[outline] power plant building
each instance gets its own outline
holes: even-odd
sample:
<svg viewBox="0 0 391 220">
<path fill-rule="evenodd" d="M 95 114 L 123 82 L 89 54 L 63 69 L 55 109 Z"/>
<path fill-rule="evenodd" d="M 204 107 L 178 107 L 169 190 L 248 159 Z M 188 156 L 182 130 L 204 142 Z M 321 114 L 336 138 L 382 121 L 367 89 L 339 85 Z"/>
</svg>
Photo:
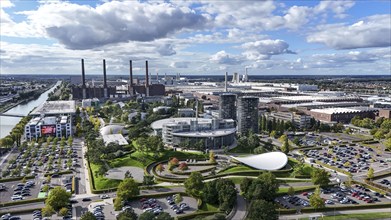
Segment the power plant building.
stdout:
<svg viewBox="0 0 391 220">
<path fill-rule="evenodd" d="M 242 134 L 246 134 L 250 131 L 255 132 L 253 133 L 258 133 L 259 128 L 258 127 L 258 107 L 259 99 L 258 97 L 248 96 L 243 96 L 238 99 L 238 132 Z"/>
<path fill-rule="evenodd" d="M 108 86 L 106 71 L 106 62 L 107 61 L 103 60 L 103 86 L 101 85 L 97 86 L 93 85 L 86 85 L 84 62 L 84 58 L 81 61 L 82 74 L 81 85 L 72 85 L 72 92 L 73 98 L 78 100 L 96 98 L 100 99 L 117 98 L 139 95 L 148 97 L 149 96 L 165 96 L 165 85 L 161 84 L 149 84 L 148 61 L 146 61 L 145 85 L 137 84 L 139 83 L 134 84 L 135 79 L 133 79 L 132 60 L 129 61 L 129 82 L 127 85 L 126 82 L 122 84 L 117 88 L 116 86 Z M 125 86 L 125 91 L 123 90 L 123 86 Z"/>
</svg>

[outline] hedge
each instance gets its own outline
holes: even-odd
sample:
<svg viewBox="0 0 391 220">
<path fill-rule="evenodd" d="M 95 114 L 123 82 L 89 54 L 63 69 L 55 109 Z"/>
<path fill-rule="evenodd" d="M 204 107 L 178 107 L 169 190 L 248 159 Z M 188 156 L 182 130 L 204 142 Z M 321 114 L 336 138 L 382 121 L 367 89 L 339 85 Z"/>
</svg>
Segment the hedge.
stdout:
<svg viewBox="0 0 391 220">
<path fill-rule="evenodd" d="M 177 220 L 185 220 L 194 219 L 196 217 L 202 216 L 206 216 L 213 215 L 219 213 L 224 213 L 221 211 L 198 211 L 196 212 L 195 212 L 187 214 L 181 215 L 176 217 Z"/>
<path fill-rule="evenodd" d="M 346 210 L 356 210 L 365 209 L 384 208 L 391 208 L 391 203 L 385 204 L 375 204 L 357 205 L 337 206 L 321 208 L 322 209 L 316 209 L 311 207 L 300 209 L 301 213 L 321 212 L 332 211 L 337 210 L 335 211 Z M 296 213 L 297 210 L 295 209 L 278 209 L 278 212 L 281 214 L 292 214 Z"/>
<path fill-rule="evenodd" d="M 24 178 L 29 179 L 33 179 L 36 177 L 34 176 L 26 176 L 24 177 L 16 177 L 10 178 L 0 179 L 0 183 L 7 182 L 9 182 L 21 180 Z"/>
<path fill-rule="evenodd" d="M 29 203 L 44 202 L 46 198 L 36 198 L 34 199 L 23 200 L 15 201 L 7 202 L 2 204 L 1 206 L 4 207 L 12 206 L 17 205 L 27 204 Z"/>
<path fill-rule="evenodd" d="M 173 174 L 180 175 L 189 175 L 193 172 L 197 172 L 195 171 L 181 171 L 183 172 L 179 171 L 169 171 Z M 200 170 L 196 171 L 202 173 L 208 172 L 214 169 L 215 169 L 215 167 L 211 167 L 206 169 Z"/>
<path fill-rule="evenodd" d="M 365 183 L 369 185 L 377 188 L 383 191 L 383 192 L 387 192 L 391 193 L 391 189 L 389 189 L 389 188 L 376 183 L 371 181 L 367 179 L 363 180 L 365 181 Z"/>
<path fill-rule="evenodd" d="M 349 172 L 336 167 L 331 166 L 327 164 L 325 164 L 317 160 L 315 160 L 317 164 L 318 164 L 320 165 L 336 171 L 339 172 L 343 173 L 347 175 L 351 175 L 350 174 Z"/>
<path fill-rule="evenodd" d="M 55 173 L 45 173 L 44 176 L 46 177 L 50 175 L 50 176 L 54 174 L 62 175 L 65 174 L 70 174 L 74 173 L 70 170 L 66 170 L 68 171 L 63 171 Z"/>
<path fill-rule="evenodd" d="M 370 189 L 371 189 L 382 194 L 387 194 L 387 192 L 382 190 L 382 189 L 377 188 L 374 186 L 370 185 L 366 183 L 361 182 L 353 180 L 352 183 L 354 184 L 358 184 Z"/>
<path fill-rule="evenodd" d="M 391 171 L 389 171 L 387 172 L 379 175 L 375 175 L 373 179 L 375 180 L 385 177 L 391 176 Z"/>
</svg>

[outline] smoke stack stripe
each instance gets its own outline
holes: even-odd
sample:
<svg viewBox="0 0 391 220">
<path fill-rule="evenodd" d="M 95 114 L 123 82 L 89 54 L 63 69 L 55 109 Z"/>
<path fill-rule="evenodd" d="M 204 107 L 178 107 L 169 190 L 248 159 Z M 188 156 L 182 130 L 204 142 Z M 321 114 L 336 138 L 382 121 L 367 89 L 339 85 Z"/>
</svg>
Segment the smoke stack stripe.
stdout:
<svg viewBox="0 0 391 220">
<path fill-rule="evenodd" d="M 81 59 L 81 63 L 82 73 L 82 85 L 84 89 L 86 87 L 85 78 L 85 72 L 84 63 L 84 59 Z"/>
<path fill-rule="evenodd" d="M 107 84 L 106 73 L 106 63 L 104 58 L 103 61 L 103 69 L 104 83 L 104 88 L 107 88 Z"/>
</svg>

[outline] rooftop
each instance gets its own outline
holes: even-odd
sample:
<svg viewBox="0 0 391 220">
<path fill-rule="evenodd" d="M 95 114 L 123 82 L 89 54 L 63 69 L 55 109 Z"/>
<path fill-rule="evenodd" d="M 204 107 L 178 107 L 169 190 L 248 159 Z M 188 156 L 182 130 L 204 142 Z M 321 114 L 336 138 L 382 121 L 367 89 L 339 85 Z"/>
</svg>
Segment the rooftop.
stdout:
<svg viewBox="0 0 391 220">
<path fill-rule="evenodd" d="M 73 114 L 76 112 L 76 108 L 75 101 L 46 101 L 41 105 L 34 109 L 30 114 L 30 115 L 34 115 L 38 116 L 44 114 Z"/>
<path fill-rule="evenodd" d="M 110 134 L 106 135 L 102 135 L 103 139 L 103 140 L 105 144 L 106 145 L 110 143 L 116 143 L 120 145 L 127 145 L 128 143 L 126 139 L 124 138 L 122 134 Z"/>
<path fill-rule="evenodd" d="M 219 137 L 235 133 L 236 132 L 236 128 L 230 128 L 226 129 L 222 129 L 203 131 L 185 132 L 172 133 L 174 134 L 172 135 L 183 137 Z"/>
<path fill-rule="evenodd" d="M 352 113 L 356 112 L 369 111 L 374 109 L 368 108 L 335 108 L 326 108 L 322 109 L 313 109 L 309 111 L 314 112 L 329 114 L 346 113 Z"/>
</svg>

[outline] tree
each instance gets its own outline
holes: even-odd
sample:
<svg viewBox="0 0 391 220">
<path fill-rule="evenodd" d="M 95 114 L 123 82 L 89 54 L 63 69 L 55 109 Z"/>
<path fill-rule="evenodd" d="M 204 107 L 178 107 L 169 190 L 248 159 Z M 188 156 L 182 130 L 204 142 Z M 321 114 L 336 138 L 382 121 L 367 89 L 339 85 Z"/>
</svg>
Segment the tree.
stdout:
<svg viewBox="0 0 391 220">
<path fill-rule="evenodd" d="M 150 186 L 154 184 L 154 176 L 150 175 L 144 175 L 143 180 L 143 185 Z"/>
<path fill-rule="evenodd" d="M 215 155 L 213 151 L 211 150 L 209 153 L 209 162 L 212 163 L 216 163 Z"/>
<path fill-rule="evenodd" d="M 162 171 L 163 172 L 165 169 L 165 168 L 162 164 L 158 164 L 156 167 L 156 171 L 160 172 L 159 173 L 160 175 Z"/>
<path fill-rule="evenodd" d="M 139 217 L 138 220 L 154 220 L 155 218 L 155 217 L 154 213 L 150 212 L 146 212 L 142 213 Z"/>
<path fill-rule="evenodd" d="M 288 140 L 288 138 L 286 138 L 283 143 L 281 147 L 281 151 L 285 153 L 286 154 L 288 154 L 290 150 L 290 146 Z"/>
<path fill-rule="evenodd" d="M 122 200 L 126 200 L 134 196 L 140 195 L 139 194 L 139 189 L 138 185 L 134 180 L 133 178 L 125 178 L 119 185 L 117 191 L 117 197 L 121 198 Z"/>
<path fill-rule="evenodd" d="M 289 196 L 293 196 L 295 193 L 295 191 L 293 187 L 291 186 L 290 186 L 287 193 Z"/>
<path fill-rule="evenodd" d="M 268 171 L 269 172 L 264 172 L 258 176 L 258 178 L 253 180 L 252 183 L 245 196 L 249 200 L 259 199 L 269 201 L 273 201 L 275 198 L 279 187 L 279 183 L 275 176 L 270 172 Z"/>
<path fill-rule="evenodd" d="M 92 214 L 94 213 L 92 213 L 88 211 L 86 212 L 81 216 L 80 220 L 96 220 L 96 217 Z"/>
<path fill-rule="evenodd" d="M 59 215 L 62 216 L 66 216 L 68 212 L 68 209 L 65 207 L 61 208 L 59 211 Z"/>
<path fill-rule="evenodd" d="M 158 216 L 155 217 L 155 220 L 174 220 L 174 219 L 169 213 L 165 212 L 161 212 Z"/>
<path fill-rule="evenodd" d="M 350 172 L 348 175 L 348 179 L 344 184 L 346 185 L 344 186 L 351 187 L 353 183 L 352 184 L 353 180 L 353 176 Z"/>
<path fill-rule="evenodd" d="M 250 206 L 248 210 L 248 214 L 247 219 L 250 220 L 277 220 L 278 218 L 278 214 L 275 208 L 275 206 L 272 202 L 268 202 L 264 200 L 260 200 L 258 199 L 256 200 L 252 200 L 250 204 Z"/>
<path fill-rule="evenodd" d="M 42 208 L 42 216 L 48 217 L 52 216 L 55 212 L 55 211 L 52 206 L 51 206 L 47 204 Z"/>
<path fill-rule="evenodd" d="M 182 198 L 181 194 L 177 193 L 179 194 L 176 194 L 175 201 L 175 203 L 180 204 L 178 203 L 182 202 L 183 198 Z"/>
<path fill-rule="evenodd" d="M 134 211 L 133 209 L 127 209 L 126 211 L 120 212 L 118 216 L 117 215 L 117 220 L 137 220 L 137 215 Z"/>
<path fill-rule="evenodd" d="M 390 152 L 391 150 L 391 138 L 388 138 L 384 143 L 384 144 L 387 150 L 388 149 Z"/>
<path fill-rule="evenodd" d="M 243 179 L 240 184 L 240 189 L 244 196 L 247 197 L 249 196 L 247 194 L 250 187 L 253 181 L 252 179 L 246 177 L 246 178 Z"/>
<path fill-rule="evenodd" d="M 204 188 L 203 177 L 200 172 L 192 172 L 189 177 L 184 183 L 185 189 L 186 189 L 186 193 L 194 197 L 199 198 L 201 197 L 203 188 Z"/>
<path fill-rule="evenodd" d="M 299 146 L 300 146 L 300 139 L 297 137 L 295 137 L 292 142 L 296 145 Z"/>
<path fill-rule="evenodd" d="M 329 173 L 326 171 L 322 169 L 314 169 L 312 173 L 311 174 L 311 178 L 314 185 L 326 186 L 328 185 L 330 181 L 329 177 Z"/>
<path fill-rule="evenodd" d="M 48 205 L 52 207 L 55 211 L 59 211 L 62 207 L 66 207 L 69 203 L 69 199 L 71 198 L 71 194 L 67 192 L 66 191 L 65 189 L 59 186 L 58 186 L 51 190 L 51 191 L 45 202 Z"/>
<path fill-rule="evenodd" d="M 321 188 L 317 187 L 313 194 L 310 197 L 309 201 L 311 206 L 315 208 L 316 209 L 324 208 L 325 206 L 324 200 L 321 198 L 320 193 L 320 189 Z"/>
<path fill-rule="evenodd" d="M 121 209 L 123 205 L 123 199 L 119 197 L 118 197 L 116 198 L 115 198 L 113 206 L 114 206 L 114 210 L 117 211 L 121 210 Z"/>
<path fill-rule="evenodd" d="M 370 180 L 372 180 L 374 176 L 374 170 L 371 166 L 368 171 L 367 176 Z"/>
<path fill-rule="evenodd" d="M 180 163 L 178 169 L 182 171 L 187 170 L 188 170 L 188 166 L 185 162 L 181 162 L 183 163 Z"/>
<path fill-rule="evenodd" d="M 275 138 L 277 137 L 277 132 L 274 130 L 273 129 L 270 133 L 270 137 Z"/>
<path fill-rule="evenodd" d="M 44 192 L 48 192 L 49 190 L 49 185 L 44 185 L 42 188 L 43 193 Z"/>
<path fill-rule="evenodd" d="M 123 177 L 128 178 L 133 178 L 131 172 L 129 170 L 125 172 L 125 176 Z"/>
</svg>

